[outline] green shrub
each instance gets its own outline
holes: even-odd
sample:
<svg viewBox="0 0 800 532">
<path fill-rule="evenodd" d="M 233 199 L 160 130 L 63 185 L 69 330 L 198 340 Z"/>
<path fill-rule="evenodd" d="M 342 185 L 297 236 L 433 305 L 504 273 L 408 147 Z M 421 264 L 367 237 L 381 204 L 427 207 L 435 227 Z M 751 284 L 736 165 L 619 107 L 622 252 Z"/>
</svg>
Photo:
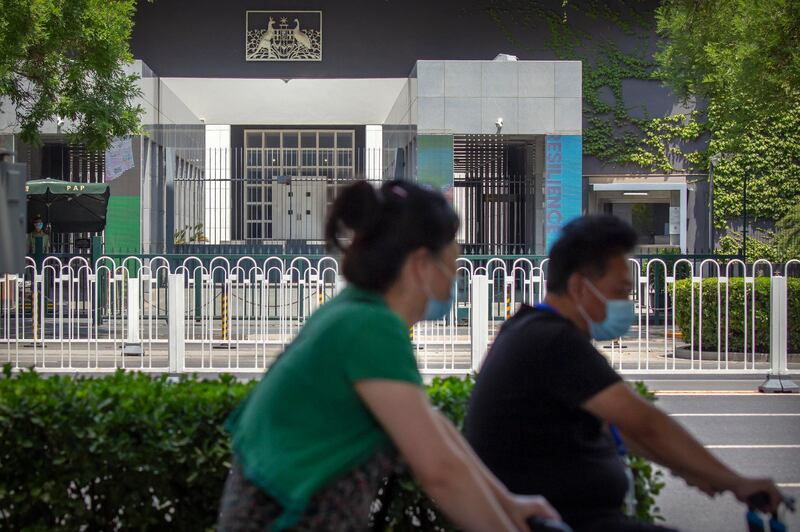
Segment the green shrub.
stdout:
<svg viewBox="0 0 800 532">
<path fill-rule="evenodd" d="M 723 337 L 719 348 L 724 352 L 725 346 L 725 284 L 719 284 L 717 278 L 705 278 L 702 282 L 703 293 L 702 298 L 703 325 L 702 342 L 703 350 L 716 351 L 718 339 L 718 317 L 717 302 L 719 285 L 722 306 L 720 331 Z M 694 337 L 695 348 L 699 345 L 700 336 L 699 325 L 700 308 L 699 295 L 699 285 L 686 278 L 676 282 L 675 294 L 676 323 L 686 342 L 691 341 L 691 293 L 694 289 L 695 304 L 694 313 L 695 324 Z M 745 290 L 743 278 L 729 278 L 728 321 L 728 351 L 733 352 L 745 352 L 744 339 L 744 302 Z M 770 278 L 758 276 L 755 280 L 755 306 L 756 352 L 768 354 L 770 343 Z M 795 353 L 800 352 L 800 278 L 787 278 L 788 290 L 789 352 Z M 748 352 L 752 347 L 753 336 L 752 325 L 752 287 L 748 284 L 746 290 L 748 309 L 747 321 L 748 337 Z"/>
<path fill-rule="evenodd" d="M 68 530 L 151 529 L 171 527 L 177 530 L 203 530 L 213 525 L 221 491 L 230 465 L 228 438 L 222 427 L 223 420 L 251 386 L 238 383 L 231 377 L 223 377 L 218 381 L 202 381 L 187 377 L 175 383 L 143 374 L 119 372 L 104 378 L 76 379 L 64 376 L 44 378 L 33 372 L 23 372 L 11 378 L 9 369 L 0 381 L 0 530 Z"/>
<path fill-rule="evenodd" d="M 0 381 L 0 529 L 23 530 L 141 530 L 145 529 L 206 530 L 213 526 L 223 485 L 230 465 L 229 440 L 222 427 L 223 421 L 255 383 L 238 383 L 230 375 L 216 380 L 200 380 L 189 376 L 175 382 L 142 374 L 119 372 L 104 378 L 43 377 L 29 370 L 13 375 L 7 365 Z M 388 515 L 394 529 L 451 529 L 407 473 L 399 479 Z M 463 423 L 473 379 L 450 378 L 434 380 L 428 390 L 434 404 L 460 427 Z M 652 522 L 656 511 L 654 499 L 661 487 L 660 474 L 643 460 L 634 459 L 639 517 Z"/>
<path fill-rule="evenodd" d="M 660 514 L 660 510 L 656 505 L 656 498 L 665 485 L 662 471 L 644 458 L 633 455 L 627 455 L 628 466 L 633 470 L 636 499 L 635 518 L 640 521 L 647 523 L 652 523 L 664 519 Z M 631 384 L 637 393 L 649 402 L 654 403 L 657 399 L 656 395 L 648 389 L 642 381 L 636 381 Z"/>
</svg>

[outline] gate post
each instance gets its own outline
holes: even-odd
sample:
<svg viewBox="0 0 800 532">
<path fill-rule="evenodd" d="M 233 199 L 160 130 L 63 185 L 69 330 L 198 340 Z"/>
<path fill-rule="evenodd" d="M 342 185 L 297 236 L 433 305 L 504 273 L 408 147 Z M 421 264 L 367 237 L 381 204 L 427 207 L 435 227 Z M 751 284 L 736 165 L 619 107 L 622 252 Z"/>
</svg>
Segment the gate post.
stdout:
<svg viewBox="0 0 800 532">
<path fill-rule="evenodd" d="M 471 351 L 472 371 L 479 371 L 487 350 L 488 345 L 489 315 L 489 301 L 488 276 L 476 274 L 472 276 L 472 296 L 470 308 L 471 340 Z"/>
<path fill-rule="evenodd" d="M 139 293 L 140 295 L 139 277 L 128 277 L 127 281 L 127 334 L 123 349 L 123 355 L 142 355 L 142 348 L 139 336 Z"/>
<path fill-rule="evenodd" d="M 800 387 L 788 377 L 788 290 L 786 277 L 773 275 L 771 279 L 770 302 L 770 371 L 765 382 L 759 387 L 759 391 L 765 393 L 795 393 L 800 392 Z"/>
<path fill-rule="evenodd" d="M 167 312 L 168 324 L 168 355 L 169 373 L 174 374 L 183 372 L 185 368 L 185 311 L 184 288 L 184 278 L 182 274 L 168 274 Z"/>
</svg>

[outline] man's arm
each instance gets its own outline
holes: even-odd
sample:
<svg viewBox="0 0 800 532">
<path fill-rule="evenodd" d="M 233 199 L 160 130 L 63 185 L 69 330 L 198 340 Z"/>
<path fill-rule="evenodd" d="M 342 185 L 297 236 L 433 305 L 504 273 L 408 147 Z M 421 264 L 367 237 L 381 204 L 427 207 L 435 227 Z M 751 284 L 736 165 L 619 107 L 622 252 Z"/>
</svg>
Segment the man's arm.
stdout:
<svg viewBox="0 0 800 532">
<path fill-rule="evenodd" d="M 631 447 L 682 476 L 690 483 L 696 485 L 708 493 L 732 491 L 740 501 L 746 502 L 747 498 L 762 490 L 770 495 L 772 510 L 776 509 L 781 500 L 781 496 L 774 483 L 768 479 L 747 479 L 734 472 L 710 453 L 679 424 L 637 395 L 622 381 L 608 387 L 587 400 L 581 407 L 594 415 L 618 427 L 627 441 L 633 443 Z"/>
<path fill-rule="evenodd" d="M 685 471 L 680 472 L 671 469 L 671 474 L 679 476 L 690 485 L 702 491 L 713 498 L 717 493 L 710 484 L 702 479 L 693 476 Z M 660 463 L 658 459 L 651 454 L 650 452 L 640 445 L 632 438 L 623 433 L 619 433 L 627 450 L 631 454 L 643 458 L 652 462 Z"/>
</svg>

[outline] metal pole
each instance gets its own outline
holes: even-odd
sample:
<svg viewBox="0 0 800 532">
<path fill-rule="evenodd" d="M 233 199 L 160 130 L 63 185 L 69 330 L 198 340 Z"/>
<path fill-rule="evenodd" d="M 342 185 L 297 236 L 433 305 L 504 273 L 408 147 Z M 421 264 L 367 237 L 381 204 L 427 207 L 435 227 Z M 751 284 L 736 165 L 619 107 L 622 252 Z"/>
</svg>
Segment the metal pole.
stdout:
<svg viewBox="0 0 800 532">
<path fill-rule="evenodd" d="M 221 338 L 223 342 L 229 342 L 229 318 L 228 307 L 227 284 L 223 282 L 222 286 L 221 303 Z"/>
<path fill-rule="evenodd" d="M 139 278 L 129 277 L 127 284 L 127 338 L 123 350 L 123 354 L 128 355 L 142 355 L 142 348 L 139 336 L 139 305 L 140 293 Z"/>
<path fill-rule="evenodd" d="M 708 246 L 709 254 L 714 254 L 714 242 L 715 244 L 714 233 L 713 215 L 714 205 L 714 190 L 713 186 L 714 166 L 715 166 L 713 161 L 711 161 L 709 175 L 709 204 L 708 227 L 708 234 L 709 242 Z"/>
<path fill-rule="evenodd" d="M 743 199 L 743 222 L 742 233 L 743 239 L 742 246 L 742 252 L 743 258 L 746 263 L 747 259 L 747 225 L 748 221 L 747 216 L 747 170 L 744 174 Z"/>
<path fill-rule="evenodd" d="M 169 372 L 172 374 L 183 372 L 185 364 L 185 311 L 184 288 L 184 279 L 182 274 L 168 274 L 168 354 Z"/>
</svg>

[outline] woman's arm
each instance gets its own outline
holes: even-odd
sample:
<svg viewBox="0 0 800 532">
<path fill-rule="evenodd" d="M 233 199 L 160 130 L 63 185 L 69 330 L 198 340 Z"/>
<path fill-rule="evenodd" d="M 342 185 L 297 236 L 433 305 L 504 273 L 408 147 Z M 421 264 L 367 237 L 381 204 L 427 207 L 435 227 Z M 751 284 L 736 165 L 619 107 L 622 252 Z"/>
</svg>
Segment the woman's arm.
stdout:
<svg viewBox="0 0 800 532">
<path fill-rule="evenodd" d="M 386 380 L 364 380 L 356 383 L 355 387 L 361 398 L 389 435 L 425 491 L 432 497 L 454 524 L 466 531 L 482 531 L 486 530 L 515 531 L 519 529 L 506 513 L 479 471 L 475 470 L 466 454 L 454 444 L 422 389 L 410 383 Z"/>
</svg>

